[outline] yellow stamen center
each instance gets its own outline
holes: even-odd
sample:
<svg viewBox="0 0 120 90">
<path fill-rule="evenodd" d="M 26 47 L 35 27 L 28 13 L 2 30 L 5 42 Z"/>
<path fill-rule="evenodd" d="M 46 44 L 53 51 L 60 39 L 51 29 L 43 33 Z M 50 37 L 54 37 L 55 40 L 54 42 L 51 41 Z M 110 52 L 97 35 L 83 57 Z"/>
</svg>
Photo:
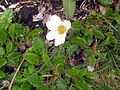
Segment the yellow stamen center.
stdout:
<svg viewBox="0 0 120 90">
<path fill-rule="evenodd" d="M 60 25 L 58 28 L 58 30 L 57 30 L 59 34 L 64 34 L 66 31 L 66 27 L 64 25 Z"/>
</svg>

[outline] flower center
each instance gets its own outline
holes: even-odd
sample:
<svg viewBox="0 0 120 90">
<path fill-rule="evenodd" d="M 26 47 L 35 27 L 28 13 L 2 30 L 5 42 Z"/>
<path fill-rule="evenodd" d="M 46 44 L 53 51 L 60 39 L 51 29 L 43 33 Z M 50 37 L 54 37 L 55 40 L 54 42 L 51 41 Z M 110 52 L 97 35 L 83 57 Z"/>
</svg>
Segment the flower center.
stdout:
<svg viewBox="0 0 120 90">
<path fill-rule="evenodd" d="M 58 25 L 58 30 L 57 30 L 59 34 L 64 34 L 66 31 L 66 29 L 64 25 L 60 25 L 59 27 Z"/>
</svg>

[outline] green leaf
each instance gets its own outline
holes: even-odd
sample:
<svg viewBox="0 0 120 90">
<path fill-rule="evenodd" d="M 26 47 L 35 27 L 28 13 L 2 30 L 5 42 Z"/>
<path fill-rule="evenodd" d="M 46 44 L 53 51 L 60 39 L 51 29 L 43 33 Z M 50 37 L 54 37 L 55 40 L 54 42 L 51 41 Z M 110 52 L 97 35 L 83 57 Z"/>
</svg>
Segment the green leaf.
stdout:
<svg viewBox="0 0 120 90">
<path fill-rule="evenodd" d="M 80 21 L 74 21 L 72 24 L 72 28 L 76 31 L 81 31 L 79 30 L 83 29 L 83 26 L 82 26 Z"/>
<path fill-rule="evenodd" d="M 12 15 L 12 10 L 6 10 L 2 15 L 0 18 L 0 26 L 6 28 L 7 28 L 10 23 L 12 22 L 12 18 L 13 14 Z"/>
<path fill-rule="evenodd" d="M 13 51 L 7 54 L 6 56 L 8 60 L 8 62 L 16 65 L 16 62 L 17 64 L 21 55 L 20 53 L 15 51 L 14 49 Z"/>
<path fill-rule="evenodd" d="M 120 24 L 120 15 L 119 14 L 115 14 L 114 19 L 118 22 L 116 23 Z"/>
<path fill-rule="evenodd" d="M 76 1 L 74 0 L 63 0 L 63 5 L 65 13 L 66 16 L 69 17 L 73 16 L 73 15 L 75 11 L 76 5 Z"/>
<path fill-rule="evenodd" d="M 104 83 L 103 83 L 99 85 L 99 90 L 112 90 L 112 88 L 108 85 L 107 85 Z"/>
<path fill-rule="evenodd" d="M 44 41 L 43 43 L 42 39 L 38 38 L 35 38 L 32 42 L 32 51 L 33 51 L 39 55 L 42 55 L 45 47 L 44 46 Z"/>
<path fill-rule="evenodd" d="M 66 82 L 63 80 L 57 80 L 56 83 L 57 89 L 55 90 L 66 90 L 67 88 Z"/>
<path fill-rule="evenodd" d="M 88 62 L 89 64 L 94 65 L 95 64 L 97 59 L 96 60 L 96 55 L 91 48 L 87 48 L 89 49 L 86 49 L 85 54 L 86 52 Z"/>
<path fill-rule="evenodd" d="M 35 71 L 35 69 L 34 65 L 30 64 L 28 67 L 28 73 L 31 74 Z"/>
<path fill-rule="evenodd" d="M 32 86 L 28 83 L 23 83 L 20 88 L 20 90 L 31 90 Z"/>
<path fill-rule="evenodd" d="M 40 59 L 38 55 L 34 53 L 27 52 L 26 54 L 25 52 L 25 60 L 26 60 L 31 64 L 38 64 L 39 63 L 39 59 Z"/>
<path fill-rule="evenodd" d="M 36 73 L 32 73 L 34 74 L 30 76 L 28 80 L 29 83 L 35 87 L 39 87 L 44 86 L 42 84 L 42 80 L 43 78 Z"/>
<path fill-rule="evenodd" d="M 11 38 L 15 38 L 15 31 L 16 33 L 15 28 L 15 24 L 11 24 L 9 28 L 9 31 L 8 32 Z"/>
<path fill-rule="evenodd" d="M 108 34 L 106 40 L 105 39 L 104 44 L 110 47 L 114 48 L 115 47 L 117 43 L 117 39 L 113 36 Z"/>
<path fill-rule="evenodd" d="M 89 85 L 85 82 L 85 80 L 84 79 L 80 79 L 79 81 L 76 81 L 75 86 L 78 90 L 93 90 L 87 86 Z"/>
<path fill-rule="evenodd" d="M 0 68 L 6 64 L 7 63 L 6 59 L 2 58 L 0 58 Z"/>
<path fill-rule="evenodd" d="M 15 86 L 11 89 L 14 90 L 21 90 L 20 86 L 16 85 L 13 85 Z"/>
<path fill-rule="evenodd" d="M 32 90 L 32 85 L 31 85 L 27 82 L 22 82 L 22 84 L 18 85 L 19 84 L 15 84 L 12 89 L 13 90 Z"/>
<path fill-rule="evenodd" d="M 64 65 L 65 61 L 65 58 L 63 52 L 62 54 L 62 50 L 58 50 L 58 51 L 54 58 L 55 58 L 54 63 L 55 64 L 57 65 L 58 64 Z"/>
<path fill-rule="evenodd" d="M 13 50 L 13 43 L 10 41 L 6 43 L 6 52 L 9 53 Z"/>
<path fill-rule="evenodd" d="M 99 0 L 97 1 L 103 5 L 111 5 L 112 4 L 112 0 Z"/>
<path fill-rule="evenodd" d="M 72 76 L 70 77 L 80 78 L 88 74 L 87 73 L 85 70 L 81 70 L 74 68 L 68 70 L 68 75 Z"/>
<path fill-rule="evenodd" d="M 68 56 L 69 57 L 78 49 L 78 45 L 74 44 L 72 45 L 69 43 L 65 43 L 64 46 L 65 49 L 66 47 L 66 53 Z"/>
<path fill-rule="evenodd" d="M 99 30 L 94 30 L 94 31 L 96 38 L 103 39 L 104 38 L 104 34 Z"/>
<path fill-rule="evenodd" d="M 3 43 L 1 44 L 5 43 L 5 42 L 7 39 L 7 32 L 2 29 L 1 28 L 0 26 L 0 43 Z"/>
<path fill-rule="evenodd" d="M 50 59 L 47 53 L 47 52 L 44 51 L 42 55 L 42 59 L 46 65 L 50 65 L 51 64 Z"/>
<path fill-rule="evenodd" d="M 15 38 L 16 36 L 16 38 L 23 37 L 23 36 L 25 33 L 24 27 L 20 24 L 15 23 L 11 25 L 10 24 L 9 31 L 10 32 L 8 32 L 11 38 Z"/>
<path fill-rule="evenodd" d="M 3 47 L 0 47 L 0 56 L 1 56 L 5 54 L 5 51 Z"/>
<path fill-rule="evenodd" d="M 0 70 L 0 79 L 5 77 L 5 73 L 4 72 Z"/>
<path fill-rule="evenodd" d="M 84 38 L 77 36 L 76 37 L 74 36 L 71 40 L 72 43 L 82 47 L 86 46 L 87 44 L 86 40 Z"/>
<path fill-rule="evenodd" d="M 32 39 L 36 37 L 39 37 L 40 33 L 42 33 L 44 31 L 40 28 L 36 28 L 38 29 L 35 29 L 29 32 L 27 36 L 29 39 Z"/>
<path fill-rule="evenodd" d="M 40 86 L 42 87 L 36 87 L 36 90 L 51 90 L 50 87 L 48 87 L 44 85 Z"/>
<path fill-rule="evenodd" d="M 72 27 L 79 29 L 80 29 L 81 25 L 80 26 L 80 21 L 75 21 L 72 23 Z"/>
<path fill-rule="evenodd" d="M 6 30 L 7 32 L 7 29 L 12 20 L 12 11 L 10 10 L 6 10 L 2 15 L 0 18 L 0 43 L 4 43 L 7 39 L 7 35 L 8 37 Z"/>
<path fill-rule="evenodd" d="M 88 46 L 89 44 L 93 38 L 93 32 L 91 31 L 86 31 L 84 37 L 82 37 L 86 40 L 87 44 Z"/>
<path fill-rule="evenodd" d="M 92 52 L 91 55 L 88 57 L 87 57 L 89 64 L 94 65 L 95 65 L 97 61 L 94 54 Z"/>
</svg>

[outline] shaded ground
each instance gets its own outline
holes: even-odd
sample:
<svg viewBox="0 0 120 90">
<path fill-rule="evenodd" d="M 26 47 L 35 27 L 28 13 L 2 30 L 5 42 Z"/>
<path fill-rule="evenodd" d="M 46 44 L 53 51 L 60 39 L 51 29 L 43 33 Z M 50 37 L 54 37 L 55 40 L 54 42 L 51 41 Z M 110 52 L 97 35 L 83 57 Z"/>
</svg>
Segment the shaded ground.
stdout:
<svg viewBox="0 0 120 90">
<path fill-rule="evenodd" d="M 14 21 L 15 21 L 26 24 L 27 25 L 33 28 L 36 27 L 42 27 L 44 22 L 48 15 L 52 14 L 56 14 L 60 16 L 60 17 L 64 19 L 66 18 L 64 14 L 64 11 L 61 0 L 42 0 L 44 1 L 40 0 L 33 1 L 23 0 L 1 0 L 0 4 L 6 7 L 6 8 L 14 4 L 17 4 L 15 8 L 13 9 L 15 13 Z M 83 0 L 78 0 L 76 3 L 76 8 L 74 16 L 69 19 L 74 20 L 82 20 L 86 18 L 93 9 L 99 11 L 99 7 L 97 3 L 93 0 L 89 1 Z M 34 17 L 37 20 L 33 20 Z"/>
</svg>

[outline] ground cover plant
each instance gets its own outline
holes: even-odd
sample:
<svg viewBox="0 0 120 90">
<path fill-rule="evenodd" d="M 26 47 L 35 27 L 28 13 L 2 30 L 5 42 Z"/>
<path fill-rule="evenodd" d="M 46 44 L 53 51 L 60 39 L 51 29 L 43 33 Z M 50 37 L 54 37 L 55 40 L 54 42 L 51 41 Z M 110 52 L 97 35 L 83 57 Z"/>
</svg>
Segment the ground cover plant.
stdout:
<svg viewBox="0 0 120 90">
<path fill-rule="evenodd" d="M 0 90 L 120 90 L 120 0 L 0 0 Z"/>
</svg>

